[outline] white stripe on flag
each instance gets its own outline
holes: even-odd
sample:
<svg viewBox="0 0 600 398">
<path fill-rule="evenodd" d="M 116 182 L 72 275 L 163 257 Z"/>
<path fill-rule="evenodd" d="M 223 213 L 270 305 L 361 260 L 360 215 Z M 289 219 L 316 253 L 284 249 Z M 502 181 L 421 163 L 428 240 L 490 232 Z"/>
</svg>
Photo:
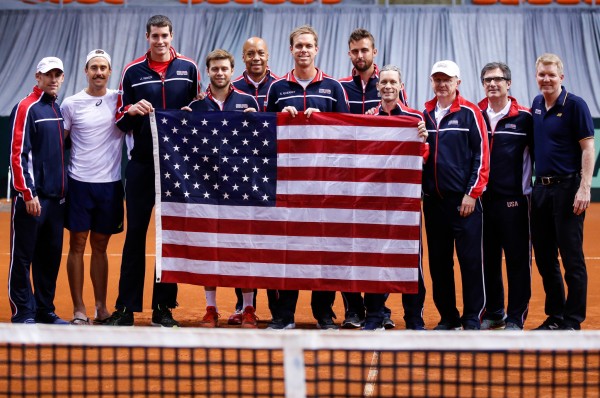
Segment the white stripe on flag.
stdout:
<svg viewBox="0 0 600 398">
<path fill-rule="evenodd" d="M 162 271 L 172 271 L 231 276 L 262 277 L 285 278 L 352 280 L 382 281 L 391 282 L 409 282 L 416 281 L 418 277 L 418 268 L 367 267 L 363 266 L 320 265 L 265 263 L 249 263 L 202 261 L 177 258 L 163 258 Z"/>
<path fill-rule="evenodd" d="M 420 156 L 412 156 L 404 155 L 400 156 L 390 155 L 363 155 L 341 154 L 300 154 L 278 153 L 277 165 L 281 167 L 330 167 L 353 168 L 393 169 L 421 170 L 423 166 L 423 158 Z"/>
<path fill-rule="evenodd" d="M 163 230 L 162 236 L 163 244 L 188 245 L 192 242 L 196 242 L 203 247 L 221 248 L 235 248 L 239 249 L 311 251 L 379 253 L 392 254 L 419 254 L 419 240 L 368 239 L 364 238 L 336 238 L 292 236 L 237 234 L 194 232 L 184 232 L 169 230 Z"/>
<path fill-rule="evenodd" d="M 162 202 L 162 216 L 168 216 L 215 219 L 219 218 L 227 220 L 289 221 L 296 222 L 348 223 L 355 224 L 402 225 L 414 226 L 420 224 L 421 216 L 420 212 L 401 211 L 365 210 L 341 209 L 301 208 L 286 208 L 268 207 L 212 205 L 178 203 L 168 202 Z"/>
<path fill-rule="evenodd" d="M 278 180 L 277 185 L 277 194 L 296 195 L 337 195 L 349 197 L 353 196 L 374 197 L 391 197 L 396 198 L 400 197 L 407 198 L 420 198 L 421 194 L 421 184 L 385 183 L 344 182 L 338 181 L 292 181 Z"/>
<path fill-rule="evenodd" d="M 309 126 L 284 126 L 278 128 L 278 139 L 314 139 L 337 140 L 375 141 L 416 142 L 420 140 L 415 133 L 415 128 L 399 128 L 368 126 L 324 126 L 313 125 Z"/>
</svg>

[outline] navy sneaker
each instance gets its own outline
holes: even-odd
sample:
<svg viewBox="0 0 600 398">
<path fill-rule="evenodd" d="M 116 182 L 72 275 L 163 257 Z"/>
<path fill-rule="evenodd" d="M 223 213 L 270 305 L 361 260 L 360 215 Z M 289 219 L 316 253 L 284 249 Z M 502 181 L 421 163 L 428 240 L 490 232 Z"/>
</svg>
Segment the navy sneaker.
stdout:
<svg viewBox="0 0 600 398">
<path fill-rule="evenodd" d="M 344 320 L 341 325 L 342 328 L 354 329 L 361 328 L 364 324 L 365 320 L 360 318 L 357 314 L 351 313 L 353 314 L 348 314 L 348 315 Z"/>
<path fill-rule="evenodd" d="M 461 330 L 463 326 L 459 323 L 451 323 L 441 322 L 436 326 L 435 326 L 433 330 L 444 331 L 457 330 Z"/>
<path fill-rule="evenodd" d="M 134 313 L 125 309 L 114 311 L 110 317 L 105 320 L 104 325 L 109 326 L 134 326 Z"/>
<path fill-rule="evenodd" d="M 367 320 L 364 325 L 365 326 L 361 329 L 363 330 L 372 331 L 381 331 L 385 330 L 385 328 L 382 322 L 378 321 L 373 321 Z"/>
<path fill-rule="evenodd" d="M 534 329 L 535 330 L 557 330 L 561 329 L 562 325 L 562 320 L 558 318 L 552 317 L 548 317 L 541 325 Z"/>
<path fill-rule="evenodd" d="M 506 323 L 505 319 L 496 320 L 490 319 L 483 319 L 481 322 L 481 330 L 496 330 L 503 329 L 506 327 Z"/>
<path fill-rule="evenodd" d="M 394 321 L 391 318 L 391 314 L 385 312 L 384 317 L 382 324 L 385 329 L 391 329 L 395 327 L 396 326 Z"/>
<path fill-rule="evenodd" d="M 317 326 L 317 328 L 324 330 L 338 330 L 339 328 L 334 322 L 332 318 L 331 317 L 327 317 L 322 319 L 318 321 Z"/>
<path fill-rule="evenodd" d="M 295 324 L 293 320 L 289 319 L 275 318 L 269 323 L 266 329 L 275 330 L 280 330 L 293 329 L 295 328 Z"/>
<path fill-rule="evenodd" d="M 59 317 L 54 313 L 56 312 L 46 312 L 48 313 L 39 312 L 38 314 L 37 312 L 35 319 L 35 323 L 51 324 L 58 325 L 68 325 L 71 323 L 69 322 L 64 320 Z M 27 322 L 25 323 L 30 323 L 26 321 L 30 320 L 29 319 L 25 321 Z"/>
</svg>

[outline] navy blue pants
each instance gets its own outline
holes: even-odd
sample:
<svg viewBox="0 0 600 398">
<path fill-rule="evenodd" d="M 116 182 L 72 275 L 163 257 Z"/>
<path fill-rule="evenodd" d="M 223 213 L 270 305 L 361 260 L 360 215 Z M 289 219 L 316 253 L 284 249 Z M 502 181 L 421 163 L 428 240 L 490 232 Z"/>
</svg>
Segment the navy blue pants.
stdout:
<svg viewBox="0 0 600 398">
<path fill-rule="evenodd" d="M 502 320 L 506 314 L 506 321 L 514 323 L 522 328 L 528 313 L 528 306 L 531 295 L 531 242 L 529 217 L 530 213 L 530 201 L 528 196 L 509 197 L 495 195 L 489 191 L 482 196 L 484 212 L 484 232 L 483 236 L 484 248 L 484 266 L 486 297 L 485 319 Z M 506 258 L 506 270 L 508 282 L 508 306 L 505 314 L 504 288 L 502 273 L 502 250 Z"/>
<path fill-rule="evenodd" d="M 365 318 L 366 305 L 363 298 L 362 294 L 357 292 L 340 292 L 344 303 L 345 313 L 345 317 L 347 318 L 355 313 L 361 319 Z M 391 311 L 388 307 L 384 306 L 384 313 L 391 317 Z M 384 305 L 389 295 L 389 293 L 384 293 Z"/>
<path fill-rule="evenodd" d="M 278 298 L 275 305 L 275 311 L 273 314 L 274 318 L 280 318 L 289 322 L 294 321 L 295 312 L 299 294 L 299 290 L 278 290 Z M 311 297 L 311 307 L 313 315 L 316 320 L 320 320 L 326 318 L 336 318 L 332 308 L 335 298 L 335 291 L 313 291 Z"/>
<path fill-rule="evenodd" d="M 541 275 L 546 296 L 545 305 L 545 313 L 549 316 L 563 319 L 566 325 L 576 328 L 583 322 L 586 316 L 587 273 L 583 250 L 583 228 L 585 212 L 580 215 L 573 214 L 573 202 L 580 183 L 580 178 L 576 177 L 556 184 L 544 186 L 536 183 L 533 190 L 532 201 L 532 237 L 537 267 Z M 561 272 L 558 256 L 560 252 L 564 269 L 564 282 Z M 568 288 L 568 295 L 565 300 L 565 281 Z"/>
<path fill-rule="evenodd" d="M 130 311 L 139 312 L 143 310 L 143 294 L 146 265 L 146 237 L 155 199 L 154 178 L 154 169 L 153 164 L 146 164 L 131 160 L 128 164 L 126 170 L 126 205 L 127 225 L 119 283 L 119 293 L 116 303 L 116 308 L 120 310 L 125 308 Z M 172 308 L 176 307 L 177 291 L 177 284 L 169 283 L 154 283 L 152 302 L 152 308 L 156 309 L 158 305 Z"/>
<path fill-rule="evenodd" d="M 464 194 L 447 194 L 443 199 L 436 196 L 424 196 L 423 206 L 428 246 L 429 264 L 432 281 L 433 299 L 441 318 L 441 323 L 450 324 L 461 324 L 465 327 L 472 327 L 479 328 L 481 317 L 485 304 L 482 246 L 483 213 L 481 201 L 477 199 L 474 212 L 467 217 L 460 217 L 460 208 Z M 463 314 L 461 318 L 456 305 L 456 298 L 454 274 L 454 250 L 455 246 L 460 267 L 463 293 Z"/>
<path fill-rule="evenodd" d="M 66 207 L 64 199 L 38 197 L 41 207 L 41 215 L 36 217 L 27 214 L 24 198 L 15 196 L 12 200 L 11 219 L 11 234 L 10 238 L 11 246 L 9 277 L 9 299 L 12 315 L 12 322 L 21 323 L 30 318 L 35 318 L 37 312 L 43 313 L 54 312 L 55 308 L 54 303 L 56 284 L 62 255 L 64 216 Z M 33 288 L 31 284 L 30 270 L 32 274 Z"/>
</svg>

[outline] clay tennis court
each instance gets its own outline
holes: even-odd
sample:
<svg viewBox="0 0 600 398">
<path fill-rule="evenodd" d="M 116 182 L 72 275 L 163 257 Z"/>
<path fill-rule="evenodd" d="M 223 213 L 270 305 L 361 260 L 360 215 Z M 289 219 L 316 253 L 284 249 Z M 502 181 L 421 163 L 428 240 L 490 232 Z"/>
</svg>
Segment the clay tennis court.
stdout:
<svg viewBox="0 0 600 398">
<path fill-rule="evenodd" d="M 586 258 L 589 279 L 587 319 L 582 325 L 582 329 L 600 329 L 600 245 L 597 240 L 600 235 L 600 203 L 593 203 L 587 213 L 586 217 L 584 237 L 584 251 Z M 195 327 L 204 313 L 205 301 L 203 288 L 199 286 L 179 284 L 178 306 L 173 316 L 185 327 Z M 9 226 L 10 208 L 7 202 L 3 202 L 0 213 L 0 279 L 5 282 L 0 290 L 0 322 L 10 322 L 10 317 L 6 285 L 8 278 L 9 250 Z M 121 256 L 125 233 L 112 236 L 108 249 L 109 267 L 108 302 L 109 310 L 114 305 L 118 291 L 118 285 Z M 66 272 L 66 257 L 68 250 L 68 231 L 65 231 L 63 258 L 59 275 L 55 302 L 57 314 L 65 319 L 72 319 L 72 306 Z M 149 325 L 152 311 L 150 309 L 154 260 L 154 225 L 152 221 L 147 240 L 147 262 L 146 283 L 143 313 L 136 314 L 136 325 Z M 532 270 L 533 284 L 528 318 L 524 329 L 533 329 L 545 320 L 544 307 L 544 294 L 540 276 L 534 263 Z M 427 329 L 432 329 L 440 320 L 432 300 L 426 248 L 425 247 L 424 268 L 425 284 L 428 291 L 425 304 L 424 318 Z M 310 292 L 301 292 L 296 313 L 297 328 L 316 329 L 316 325 L 310 310 Z M 222 317 L 221 325 L 227 328 L 226 321 L 234 307 L 235 295 L 232 288 L 219 288 L 217 295 L 217 304 Z M 392 294 L 387 305 L 393 310 L 393 317 L 397 325 L 396 329 L 404 329 L 401 294 Z M 260 319 L 259 327 L 264 328 L 270 319 L 265 291 L 259 291 L 257 302 L 257 314 Z M 93 318 L 93 295 L 89 277 L 85 280 L 84 291 L 84 299 L 88 309 L 88 317 Z M 338 292 L 334 307 L 339 324 L 344 316 L 342 299 Z M 85 259 L 87 273 L 89 269 L 89 256 L 90 250 L 88 246 Z M 457 301 L 460 309 L 462 298 L 458 297 Z M 460 284 L 460 279 L 457 275 L 456 282 Z M 460 296 L 460 287 L 456 291 Z M 458 265 L 455 266 L 458 275 Z"/>
</svg>

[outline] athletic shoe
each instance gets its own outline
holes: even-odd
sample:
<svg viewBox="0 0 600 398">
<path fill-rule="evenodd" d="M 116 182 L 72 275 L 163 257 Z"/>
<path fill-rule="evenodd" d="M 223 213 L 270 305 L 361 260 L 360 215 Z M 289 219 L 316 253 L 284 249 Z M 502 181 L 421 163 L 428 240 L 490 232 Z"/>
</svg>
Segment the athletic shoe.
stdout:
<svg viewBox="0 0 600 398">
<path fill-rule="evenodd" d="M 481 323 L 481 330 L 493 330 L 504 329 L 506 326 L 506 321 L 503 319 L 497 320 L 487 319 L 483 319 Z"/>
<path fill-rule="evenodd" d="M 409 330 L 426 330 L 425 326 L 422 324 L 406 324 L 406 329 Z"/>
<path fill-rule="evenodd" d="M 70 325 L 70 322 L 64 320 L 57 316 L 54 312 L 49 312 L 45 313 L 39 312 L 41 313 L 37 313 L 35 319 L 35 323 L 51 324 L 58 325 Z"/>
<path fill-rule="evenodd" d="M 342 328 L 353 329 L 361 328 L 364 324 L 365 320 L 360 318 L 357 314 L 352 313 L 347 316 L 343 321 L 341 325 Z"/>
<path fill-rule="evenodd" d="M 247 306 L 244 310 L 242 316 L 241 328 L 255 328 L 255 330 L 258 326 L 257 324 L 258 318 L 255 314 L 255 310 L 253 306 Z"/>
<path fill-rule="evenodd" d="M 580 324 L 576 323 L 572 323 L 564 322 L 560 325 L 559 330 L 580 330 Z"/>
<path fill-rule="evenodd" d="M 362 330 L 373 331 L 382 331 L 386 329 L 382 323 L 383 322 L 373 321 L 366 321 Z"/>
<path fill-rule="evenodd" d="M 200 322 L 200 326 L 202 327 L 209 328 L 213 328 L 218 327 L 219 319 L 220 316 L 216 309 L 217 308 L 213 306 L 209 306 L 207 307 L 206 308 L 206 314 L 205 314 Z"/>
<path fill-rule="evenodd" d="M 458 330 L 462 330 L 462 325 L 459 323 L 444 323 L 440 322 L 437 326 L 435 326 L 433 330 L 443 331 Z"/>
<path fill-rule="evenodd" d="M 506 323 L 506 328 L 505 326 L 504 330 L 517 330 L 521 331 L 522 329 L 522 327 L 521 327 L 515 323 L 509 321 L 509 322 Z"/>
<path fill-rule="evenodd" d="M 463 330 L 480 330 L 480 328 L 474 325 L 465 325 L 463 328 Z"/>
<path fill-rule="evenodd" d="M 21 323 L 26 324 L 36 324 L 36 322 L 34 318 L 28 318 L 26 319 Z"/>
<path fill-rule="evenodd" d="M 228 321 L 228 325 L 241 325 L 243 321 L 243 311 L 241 310 L 236 309 L 234 313 L 229 317 Z"/>
<path fill-rule="evenodd" d="M 295 324 L 293 320 L 287 320 L 280 318 L 275 318 L 268 324 L 267 329 L 274 330 L 280 330 L 293 329 L 295 328 Z"/>
<path fill-rule="evenodd" d="M 535 330 L 558 330 L 560 329 L 562 325 L 562 321 L 558 318 L 550 317 L 548 317 L 541 325 L 534 329 Z"/>
<path fill-rule="evenodd" d="M 386 314 L 388 313 L 384 314 L 384 318 L 382 324 L 385 329 L 391 329 L 396 327 L 395 322 L 391 319 L 390 314 Z"/>
<path fill-rule="evenodd" d="M 168 327 L 172 328 L 173 327 L 178 327 L 181 325 L 172 317 L 172 312 L 169 308 L 165 306 L 157 305 L 157 309 L 154 309 L 153 312 L 151 323 L 152 326 Z"/>
<path fill-rule="evenodd" d="M 317 321 L 317 327 L 318 329 L 327 330 L 339 330 L 339 329 L 338 325 L 336 325 L 331 317 L 327 317 Z"/>
<path fill-rule="evenodd" d="M 134 326 L 134 316 L 133 312 L 126 310 L 126 308 L 121 309 L 123 310 L 118 310 L 114 311 L 112 315 L 105 321 L 104 325 L 111 326 Z"/>
</svg>

